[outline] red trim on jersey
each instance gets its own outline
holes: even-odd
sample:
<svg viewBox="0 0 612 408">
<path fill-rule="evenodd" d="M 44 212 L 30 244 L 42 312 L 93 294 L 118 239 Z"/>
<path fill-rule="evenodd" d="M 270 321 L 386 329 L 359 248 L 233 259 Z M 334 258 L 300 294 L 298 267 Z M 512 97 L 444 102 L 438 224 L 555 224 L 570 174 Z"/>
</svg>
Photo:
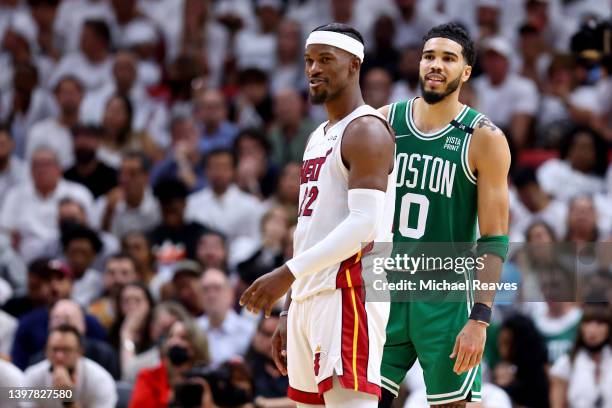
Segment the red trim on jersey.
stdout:
<svg viewBox="0 0 612 408">
<path fill-rule="evenodd" d="M 299 403 L 315 405 L 324 405 L 325 403 L 321 393 L 313 392 L 315 393 L 301 391 L 291 387 L 292 386 L 288 386 L 287 394 L 290 399 Z"/>
<path fill-rule="evenodd" d="M 342 261 L 337 272 L 336 287 L 337 288 L 359 287 L 363 286 L 362 267 L 361 258 L 371 251 L 375 243 L 371 242 L 358 253 Z M 346 270 L 349 270 L 350 283 L 346 275 Z"/>
</svg>

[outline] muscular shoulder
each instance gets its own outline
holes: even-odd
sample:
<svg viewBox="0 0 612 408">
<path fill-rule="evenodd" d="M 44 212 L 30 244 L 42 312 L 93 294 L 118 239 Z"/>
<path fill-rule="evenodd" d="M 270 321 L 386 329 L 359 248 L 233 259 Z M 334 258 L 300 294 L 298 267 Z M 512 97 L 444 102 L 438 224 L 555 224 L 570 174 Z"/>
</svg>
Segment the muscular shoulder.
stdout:
<svg viewBox="0 0 612 408">
<path fill-rule="evenodd" d="M 474 131 L 472 140 L 470 146 L 470 161 L 473 166 L 480 169 L 488 164 L 495 165 L 502 167 L 509 166 L 510 162 L 510 151 L 507 139 L 502 130 L 495 125 L 488 117 L 482 116 L 474 126 Z"/>
<path fill-rule="evenodd" d="M 356 159 L 366 157 L 365 152 L 370 160 L 377 160 L 377 158 L 384 160 L 389 159 L 393 162 L 394 146 L 395 146 L 393 137 L 388 127 L 382 118 L 371 115 L 367 115 L 355 119 L 345 129 L 342 142 L 342 157 L 346 164 L 350 169 L 350 162 Z"/>
</svg>

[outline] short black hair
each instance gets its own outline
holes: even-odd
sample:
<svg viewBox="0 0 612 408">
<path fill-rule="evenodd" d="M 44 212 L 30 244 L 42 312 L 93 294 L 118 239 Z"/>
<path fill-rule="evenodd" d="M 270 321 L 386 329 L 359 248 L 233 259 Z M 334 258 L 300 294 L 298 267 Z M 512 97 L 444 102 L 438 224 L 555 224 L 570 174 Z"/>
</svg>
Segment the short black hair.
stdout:
<svg viewBox="0 0 612 408">
<path fill-rule="evenodd" d="M 69 333 L 74 335 L 77 339 L 79 346 L 82 347 L 83 345 L 83 337 L 81 333 L 73 326 L 69 324 L 63 323 L 53 328 L 50 328 L 48 337 L 49 339 L 54 332 L 58 332 L 64 334 Z"/>
<path fill-rule="evenodd" d="M 123 155 L 122 160 L 135 159 L 139 161 L 142 170 L 147 173 L 151 170 L 152 164 L 150 159 L 142 150 L 130 149 Z"/>
<path fill-rule="evenodd" d="M 462 47 L 462 54 L 468 65 L 472 66 L 475 64 L 476 56 L 475 46 L 473 41 L 464 27 L 459 24 L 451 22 L 439 25 L 432 28 L 427 32 L 423 38 L 423 46 L 429 39 L 436 38 L 447 38 L 461 45 Z"/>
<path fill-rule="evenodd" d="M 79 224 L 69 222 L 71 223 L 66 223 L 62 226 L 61 237 L 62 248 L 66 250 L 71 242 L 77 239 L 85 239 L 89 241 L 97 255 L 103 247 L 103 244 L 96 231 L 86 226 Z"/>
<path fill-rule="evenodd" d="M 174 178 L 164 178 L 157 183 L 154 187 L 154 195 L 159 201 L 163 205 L 171 202 L 176 199 L 180 199 L 185 200 L 189 194 L 189 190 L 185 184 L 181 180 Z"/>
<path fill-rule="evenodd" d="M 595 162 L 592 171 L 599 176 L 605 176 L 608 164 L 607 156 L 608 150 L 606 143 L 600 133 L 593 128 L 583 125 L 574 125 L 566 131 L 561 140 L 559 148 L 560 156 L 561 159 L 565 159 L 568 155 L 578 135 L 585 134 L 592 140 L 595 152 Z"/>
<path fill-rule="evenodd" d="M 243 86 L 249 84 L 267 84 L 268 80 L 268 76 L 266 72 L 258 68 L 252 67 L 248 67 L 250 68 L 246 68 L 238 73 L 238 85 Z"/>
<path fill-rule="evenodd" d="M 11 128 L 9 123 L 4 122 L 0 122 L 0 134 L 5 134 L 11 139 L 13 139 L 12 132 Z"/>
<path fill-rule="evenodd" d="M 236 137 L 233 145 L 234 151 L 235 156 L 238 157 L 238 146 L 241 140 L 246 139 L 252 139 L 256 141 L 261 147 L 265 152 L 268 156 L 271 152 L 272 148 L 271 144 L 266 135 L 264 131 L 258 128 L 250 127 L 252 128 L 246 128 L 240 131 Z"/>
<path fill-rule="evenodd" d="M 108 24 L 104 20 L 98 19 L 89 19 L 84 22 L 84 26 L 91 28 L 95 35 L 99 38 L 103 40 L 108 47 L 111 43 L 111 33 Z"/>
<path fill-rule="evenodd" d="M 351 26 L 346 24 L 333 22 L 325 25 L 320 26 L 315 28 L 312 32 L 321 31 L 329 31 L 343 34 L 348 36 L 356 40 L 365 45 L 363 37 L 361 33 L 357 30 Z"/>
<path fill-rule="evenodd" d="M 235 166 L 236 160 L 235 156 L 233 151 L 227 148 L 215 148 L 208 152 L 204 159 L 204 163 L 206 167 L 207 166 L 211 158 L 215 156 L 228 155 L 232 158 L 232 165 Z"/>
</svg>

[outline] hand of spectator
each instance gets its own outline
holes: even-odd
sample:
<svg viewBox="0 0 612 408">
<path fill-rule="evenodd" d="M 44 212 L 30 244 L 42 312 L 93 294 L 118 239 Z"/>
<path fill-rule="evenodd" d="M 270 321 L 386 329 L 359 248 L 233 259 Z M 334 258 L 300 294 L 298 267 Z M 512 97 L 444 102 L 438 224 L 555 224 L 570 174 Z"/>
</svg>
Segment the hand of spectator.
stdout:
<svg viewBox="0 0 612 408">
<path fill-rule="evenodd" d="M 295 278 L 287 266 L 284 265 L 264 275 L 257 279 L 243 294 L 240 300 L 240 305 L 245 307 L 251 312 L 256 314 L 263 310 L 266 317 L 270 316 L 272 308 L 279 298 L 285 294 L 289 289 Z"/>
<path fill-rule="evenodd" d="M 287 316 L 282 316 L 279 320 L 277 327 L 272 337 L 272 357 L 279 371 L 283 376 L 287 376 L 287 363 L 286 359 L 287 355 L 286 347 L 287 339 Z"/>
<path fill-rule="evenodd" d="M 453 351 L 449 357 L 452 359 L 456 358 L 453 370 L 456 374 L 460 374 L 466 372 L 480 363 L 484 350 L 486 338 L 486 324 L 469 319 L 461 331 L 457 336 Z"/>
<path fill-rule="evenodd" d="M 505 362 L 500 362 L 495 366 L 493 374 L 494 382 L 501 387 L 506 387 L 510 385 L 514 381 L 516 370 L 516 366 Z"/>
<path fill-rule="evenodd" d="M 238 185 L 242 188 L 252 193 L 258 193 L 259 185 L 257 177 L 261 172 L 261 166 L 257 159 L 253 157 L 249 156 L 245 156 L 240 160 L 238 164 L 236 180 Z"/>
<path fill-rule="evenodd" d="M 121 333 L 128 338 L 133 339 L 138 339 L 140 336 L 140 332 L 146 320 L 146 317 L 149 311 L 148 306 L 144 303 L 139 305 L 137 308 L 131 311 L 126 315 L 123 323 L 121 329 Z"/>
<path fill-rule="evenodd" d="M 71 377 L 69 372 L 66 367 L 62 366 L 54 366 L 52 374 L 52 383 L 54 388 L 63 389 L 69 389 L 74 387 L 75 383 Z"/>
<path fill-rule="evenodd" d="M 107 208 L 112 209 L 114 209 L 118 203 L 119 202 L 123 200 L 125 196 L 123 189 L 120 187 L 116 187 L 109 191 L 106 196 L 107 200 Z"/>
</svg>

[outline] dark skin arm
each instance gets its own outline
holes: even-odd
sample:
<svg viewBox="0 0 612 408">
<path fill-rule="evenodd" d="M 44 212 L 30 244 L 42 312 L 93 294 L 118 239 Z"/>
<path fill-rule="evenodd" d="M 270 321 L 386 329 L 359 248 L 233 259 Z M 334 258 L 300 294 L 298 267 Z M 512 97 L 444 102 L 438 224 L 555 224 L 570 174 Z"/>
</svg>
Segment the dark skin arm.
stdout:
<svg viewBox="0 0 612 408">
<path fill-rule="evenodd" d="M 494 235 L 506 235 L 508 231 L 509 208 L 508 199 L 508 185 L 507 180 L 510 163 L 510 155 L 508 143 L 502 131 L 492 123 L 485 116 L 476 125 L 469 152 L 470 167 L 477 177 L 478 211 L 479 228 L 481 236 Z M 486 324 L 470 319 L 457 337 L 453 351 L 449 358 L 456 358 L 454 370 L 457 374 L 465 372 L 479 364 L 482 358 L 486 337 Z M 495 255 L 487 255 L 483 260 L 484 268 L 476 272 L 478 281 L 485 283 L 499 283 L 503 261 Z M 480 290 L 475 292 L 475 303 L 482 303 L 491 307 L 495 296 L 495 291 L 488 291 Z"/>
<path fill-rule="evenodd" d="M 348 182 L 348 189 L 374 189 L 382 191 L 386 191 L 388 175 L 393 168 L 394 156 L 394 141 L 388 129 L 380 119 L 372 116 L 363 116 L 350 123 L 345 130 L 342 142 L 341 151 L 343 160 L 349 171 Z M 257 279 L 243 294 L 239 303 L 255 314 L 263 310 L 266 316 L 270 315 L 272 308 L 279 298 L 287 292 L 294 280 L 294 276 L 286 264 Z"/>
</svg>

